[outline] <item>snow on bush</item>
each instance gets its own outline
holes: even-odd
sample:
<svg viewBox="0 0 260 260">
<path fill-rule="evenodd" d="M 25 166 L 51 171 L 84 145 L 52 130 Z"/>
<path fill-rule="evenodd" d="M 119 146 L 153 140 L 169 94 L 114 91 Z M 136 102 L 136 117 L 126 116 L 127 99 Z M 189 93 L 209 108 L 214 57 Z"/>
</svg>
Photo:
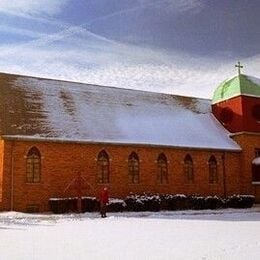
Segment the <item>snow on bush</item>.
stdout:
<svg viewBox="0 0 260 260">
<path fill-rule="evenodd" d="M 248 208 L 252 207 L 255 201 L 255 197 L 251 195 L 233 195 L 224 199 L 216 196 L 194 196 L 196 195 L 187 196 L 183 194 L 148 194 L 145 193 L 141 194 L 131 194 L 125 198 L 125 200 L 113 198 L 110 198 L 107 209 L 110 212 L 135 211 L 133 212 L 146 211 L 175 210 L 185 210 L 190 209 L 197 210 L 227 208 Z M 77 212 L 78 206 L 78 198 L 51 198 L 49 201 L 50 209 L 53 213 L 58 214 L 73 212 Z M 94 197 L 82 197 L 82 212 L 89 212 L 98 211 L 100 206 L 98 200 Z"/>
</svg>

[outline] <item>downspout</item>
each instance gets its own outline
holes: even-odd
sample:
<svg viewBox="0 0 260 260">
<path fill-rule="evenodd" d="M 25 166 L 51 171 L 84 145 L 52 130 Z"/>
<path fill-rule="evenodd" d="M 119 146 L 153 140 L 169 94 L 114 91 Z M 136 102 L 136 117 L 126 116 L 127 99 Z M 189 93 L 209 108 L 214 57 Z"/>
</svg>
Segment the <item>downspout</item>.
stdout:
<svg viewBox="0 0 260 260">
<path fill-rule="evenodd" d="M 13 211 L 14 205 L 14 159 L 13 155 L 14 141 L 12 141 L 11 146 L 11 183 L 10 198 L 10 210 Z"/>
<path fill-rule="evenodd" d="M 227 195 L 226 192 L 226 167 L 225 162 L 226 158 L 226 154 L 227 153 L 223 152 L 222 156 L 222 160 L 223 176 L 223 195 L 225 199 Z"/>
</svg>

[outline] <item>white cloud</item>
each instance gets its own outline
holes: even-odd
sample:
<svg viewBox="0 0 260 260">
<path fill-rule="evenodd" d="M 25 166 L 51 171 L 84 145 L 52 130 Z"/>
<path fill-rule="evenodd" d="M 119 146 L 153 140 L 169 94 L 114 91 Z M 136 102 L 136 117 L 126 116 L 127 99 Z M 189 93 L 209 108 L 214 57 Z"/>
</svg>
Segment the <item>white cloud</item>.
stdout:
<svg viewBox="0 0 260 260">
<path fill-rule="evenodd" d="M 27 45 L 14 48 L 10 45 L 2 47 L 0 53 L 0 71 L 31 75 L 49 78 L 54 78 L 88 83 L 102 85 L 108 85 L 117 87 L 138 89 L 184 95 L 211 98 L 214 90 L 219 83 L 236 72 L 233 64 L 228 63 L 220 64 L 215 61 L 198 58 L 176 53 L 165 53 L 141 48 L 128 45 L 120 45 L 103 41 L 90 34 L 86 39 L 77 35 L 70 38 L 66 38 L 66 45 L 62 47 L 57 48 L 56 44 L 47 46 L 37 45 Z"/>
<path fill-rule="evenodd" d="M 5 25 L 0 25 L 0 32 L 3 32 L 10 33 L 18 35 L 27 36 L 34 38 L 41 37 L 45 36 L 46 34 L 34 31 L 27 29 L 21 28 Z"/>
<path fill-rule="evenodd" d="M 179 12 L 194 11 L 192 12 L 201 10 L 204 5 L 203 1 L 201 0 L 161 0 L 152 2 L 152 4 L 150 0 L 138 0 L 141 6 L 144 6 L 158 8 L 163 8 L 166 12 L 168 11 L 173 12 L 171 11 Z"/>
<path fill-rule="evenodd" d="M 66 5 L 69 0 L 1 0 L 0 3 L 0 12 L 18 15 L 37 15 L 41 14 L 46 15 L 52 15 L 59 12 L 62 8 L 65 4 Z"/>
<path fill-rule="evenodd" d="M 60 28 L 68 28 L 53 34 L 44 36 L 22 45 L 5 45 L 0 46 L 0 71 L 38 76 L 49 78 L 53 78 L 120 87 L 162 92 L 184 95 L 204 97 L 212 97 L 213 91 L 219 83 L 231 75 L 235 74 L 234 64 L 226 62 L 191 56 L 183 53 L 156 51 L 146 48 L 141 48 L 134 46 L 117 43 L 98 35 L 94 34 L 79 26 L 68 27 L 60 23 Z M 50 1 L 35 1 L 39 4 L 44 2 L 49 4 L 48 11 L 39 10 L 39 5 L 37 8 L 32 6 L 25 8 L 27 1 L 20 1 L 25 3 L 23 11 L 32 14 L 40 12 L 51 14 L 55 10 L 57 12 L 61 5 L 55 7 L 56 0 Z M 200 0 L 166 0 L 178 6 L 183 8 L 199 6 Z M 259 57 L 253 57 L 248 60 L 244 60 L 245 65 L 250 64 L 251 72 L 254 76 L 260 76 L 257 70 L 259 62 Z M 14 7 L 11 3 L 8 10 L 17 12 L 19 10 Z M 23 33 L 22 29 L 13 28 L 19 33 Z M 3 2 L 0 2 L 0 10 L 4 7 Z M 28 31 L 23 31 L 29 35 L 34 32 Z M 1 30 L 8 30 L 8 28 L 3 26 Z M 6 0 L 6 8 L 9 4 Z"/>
</svg>

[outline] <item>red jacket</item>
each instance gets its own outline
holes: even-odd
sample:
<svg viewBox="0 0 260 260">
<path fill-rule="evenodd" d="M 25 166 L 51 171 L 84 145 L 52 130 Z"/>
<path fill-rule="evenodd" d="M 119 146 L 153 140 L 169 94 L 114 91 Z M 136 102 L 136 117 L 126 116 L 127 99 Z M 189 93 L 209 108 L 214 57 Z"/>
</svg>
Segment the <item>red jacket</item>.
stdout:
<svg viewBox="0 0 260 260">
<path fill-rule="evenodd" d="M 104 203 L 108 203 L 109 199 L 108 191 L 109 190 L 105 189 L 101 191 L 100 198 L 100 202 Z"/>
</svg>

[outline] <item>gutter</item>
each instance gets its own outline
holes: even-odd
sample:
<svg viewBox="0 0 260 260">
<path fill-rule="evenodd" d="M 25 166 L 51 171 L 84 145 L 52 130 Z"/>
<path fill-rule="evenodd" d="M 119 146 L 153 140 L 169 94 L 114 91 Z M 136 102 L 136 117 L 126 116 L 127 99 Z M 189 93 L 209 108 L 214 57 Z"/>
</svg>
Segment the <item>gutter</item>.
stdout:
<svg viewBox="0 0 260 260">
<path fill-rule="evenodd" d="M 223 151 L 240 153 L 242 151 L 241 147 L 227 148 L 229 147 L 211 147 L 203 146 L 199 147 L 199 146 L 176 145 L 161 144 L 139 143 L 129 143 L 122 141 L 116 141 L 108 140 L 102 141 L 86 140 L 78 139 L 76 140 L 72 139 L 52 138 L 29 136 L 6 135 L 1 135 L 0 139 L 7 140 L 17 141 L 34 142 L 41 142 L 56 143 L 67 144 L 65 143 L 72 144 L 70 143 L 77 144 L 83 144 L 106 145 L 123 146 L 142 147 L 162 148 L 171 149 L 194 150 L 223 152 Z M 231 139 L 236 145 L 237 143 Z"/>
</svg>

